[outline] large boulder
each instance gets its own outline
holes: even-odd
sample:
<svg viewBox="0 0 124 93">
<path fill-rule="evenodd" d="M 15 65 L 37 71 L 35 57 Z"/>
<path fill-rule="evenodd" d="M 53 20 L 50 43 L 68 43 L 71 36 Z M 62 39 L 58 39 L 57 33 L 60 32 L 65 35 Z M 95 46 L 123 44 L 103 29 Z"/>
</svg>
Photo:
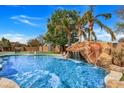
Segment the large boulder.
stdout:
<svg viewBox="0 0 124 93">
<path fill-rule="evenodd" d="M 96 64 L 103 67 L 108 67 L 111 63 L 112 65 L 112 56 L 107 54 L 107 53 L 102 52 L 98 58 L 98 60 Z"/>
<path fill-rule="evenodd" d="M 110 71 L 110 72 L 105 78 L 105 84 L 107 88 L 124 88 L 124 81 L 120 81 L 120 77 L 121 78 L 123 74 L 120 72 L 114 71 Z"/>
<path fill-rule="evenodd" d="M 115 65 L 111 64 L 110 66 L 109 64 L 109 70 L 111 70 L 119 72 L 124 73 L 124 67 L 122 67 Z"/>
<path fill-rule="evenodd" d="M 102 52 L 103 52 L 109 55 L 111 54 L 111 47 L 112 47 L 111 43 L 106 43 L 102 42 L 100 43 L 102 47 Z"/>
<path fill-rule="evenodd" d="M 118 56 L 115 57 L 114 55 L 113 60 L 112 64 L 113 62 L 113 64 L 121 67 L 122 65 L 122 63 Z"/>
<path fill-rule="evenodd" d="M 85 42 L 84 46 L 81 52 L 82 56 L 83 56 L 87 59 L 85 60 L 89 60 L 87 61 L 93 64 L 95 64 L 102 51 L 102 48 L 100 44 L 95 42 Z"/>
<path fill-rule="evenodd" d="M 9 79 L 5 78 L 0 78 L 0 88 L 19 88 L 19 85 L 15 82 Z"/>
<path fill-rule="evenodd" d="M 110 79 L 107 83 L 106 87 L 109 88 L 124 88 L 124 81 L 111 80 Z"/>
<path fill-rule="evenodd" d="M 112 48 L 112 52 L 113 60 L 113 64 L 119 66 L 124 66 L 124 43 L 121 42 L 117 44 L 117 46 Z"/>
</svg>

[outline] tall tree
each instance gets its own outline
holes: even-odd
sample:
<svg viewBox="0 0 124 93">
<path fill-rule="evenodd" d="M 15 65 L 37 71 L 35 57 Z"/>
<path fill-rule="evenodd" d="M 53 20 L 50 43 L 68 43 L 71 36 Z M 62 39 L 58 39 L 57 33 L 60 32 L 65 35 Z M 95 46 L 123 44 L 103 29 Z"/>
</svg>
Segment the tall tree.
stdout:
<svg viewBox="0 0 124 93">
<path fill-rule="evenodd" d="M 114 40 L 116 39 L 114 32 L 107 26 L 104 24 L 102 22 L 99 18 L 102 17 L 106 20 L 110 19 L 111 18 L 111 14 L 109 13 L 97 14 L 96 16 L 94 13 L 94 6 L 90 6 L 90 9 L 86 12 L 84 14 L 82 18 L 82 20 L 88 24 L 88 40 L 97 40 L 97 38 L 96 34 L 94 30 L 94 25 L 96 24 L 106 31 L 108 33 L 111 35 L 111 39 Z"/>
<path fill-rule="evenodd" d="M 39 47 L 40 46 L 40 42 L 36 39 L 32 39 L 28 41 L 28 45 L 32 47 Z"/>
<path fill-rule="evenodd" d="M 116 26 L 116 31 L 115 31 L 118 35 L 120 33 L 124 34 L 124 7 L 122 7 L 122 8 L 116 11 L 116 13 L 119 19 L 119 22 L 116 24 L 117 28 Z"/>
<path fill-rule="evenodd" d="M 44 37 L 45 42 L 52 45 L 53 47 L 57 45 L 59 45 L 61 49 L 61 53 L 62 52 L 66 49 L 63 47 L 67 44 L 67 40 L 66 33 L 64 31 L 60 31 L 56 33 L 55 31 L 50 28 L 52 27 L 48 27 L 48 31 Z"/>
<path fill-rule="evenodd" d="M 72 41 L 72 36 L 73 32 L 76 30 L 76 25 L 77 19 L 79 15 L 79 12 L 72 10 L 56 10 L 51 19 L 53 20 L 54 28 L 55 26 L 55 31 L 56 33 L 60 31 L 64 31 L 66 33 L 68 42 L 68 44 L 67 42 L 68 46 L 70 46 Z"/>
<path fill-rule="evenodd" d="M 4 50 L 9 50 L 11 48 L 11 44 L 9 40 L 3 37 L 1 41 L 2 46 Z"/>
<path fill-rule="evenodd" d="M 44 36 L 43 35 L 39 35 L 37 38 L 37 39 L 39 42 L 41 46 L 43 52 L 43 47 L 45 43 Z"/>
<path fill-rule="evenodd" d="M 76 22 L 79 15 L 80 14 L 76 11 L 72 10 L 62 10 L 58 9 L 60 10 L 56 10 L 48 21 L 48 26 L 47 24 L 48 30 L 48 32 L 47 32 L 45 37 L 44 38 L 47 42 L 48 43 L 52 43 L 54 45 L 61 45 L 59 46 L 64 47 L 67 43 L 69 47 L 70 46 L 72 42 L 76 42 L 77 41 L 76 36 L 77 35 L 76 30 Z"/>
<path fill-rule="evenodd" d="M 36 39 L 38 40 L 42 47 L 45 43 L 44 36 L 43 35 L 39 35 Z"/>
</svg>

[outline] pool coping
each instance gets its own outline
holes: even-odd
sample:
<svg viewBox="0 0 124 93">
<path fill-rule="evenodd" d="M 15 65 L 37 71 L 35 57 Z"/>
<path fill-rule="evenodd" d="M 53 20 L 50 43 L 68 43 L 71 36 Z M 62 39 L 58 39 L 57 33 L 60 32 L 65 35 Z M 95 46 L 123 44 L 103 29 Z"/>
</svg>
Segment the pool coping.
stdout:
<svg viewBox="0 0 124 93">
<path fill-rule="evenodd" d="M 122 73 L 121 72 L 113 71 L 111 70 L 110 72 L 104 79 L 105 84 L 107 88 L 124 88 L 124 81 L 120 81 L 121 76 L 122 78 Z"/>
<path fill-rule="evenodd" d="M 40 55 L 44 55 L 57 56 L 63 56 L 60 54 L 55 54 L 43 53 L 42 52 L 38 54 L 39 53 L 35 54 L 37 53 L 24 52 L 16 52 L 18 53 L 14 52 L 3 52 L 3 55 L 2 52 L 0 52 L 0 57 L 3 56 L 14 56 L 18 55 L 16 56 L 20 55 L 18 56 L 24 55 L 28 55 L 26 56 L 31 55 L 37 55 L 35 56 Z"/>
<path fill-rule="evenodd" d="M 14 81 L 10 79 L 4 77 L 0 77 L 0 88 L 20 88 L 20 86 Z"/>
</svg>

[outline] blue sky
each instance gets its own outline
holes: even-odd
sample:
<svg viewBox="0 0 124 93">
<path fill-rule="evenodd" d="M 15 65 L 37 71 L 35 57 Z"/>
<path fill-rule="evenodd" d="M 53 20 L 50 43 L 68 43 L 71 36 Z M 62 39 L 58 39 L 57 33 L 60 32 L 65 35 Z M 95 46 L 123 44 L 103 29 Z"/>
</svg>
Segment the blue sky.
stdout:
<svg viewBox="0 0 124 93">
<path fill-rule="evenodd" d="M 49 5 L 33 6 L 11 6 L 7 5 L 9 6 L 0 6 L 0 10 L 1 14 L 0 15 L 0 38 L 5 37 L 11 40 L 12 41 L 17 41 L 22 43 L 26 43 L 28 39 L 34 38 L 41 34 L 44 35 L 47 31 L 47 20 L 52 14 L 56 9 L 63 9 L 76 10 L 80 11 L 81 14 L 79 15 L 83 15 L 83 14 L 88 8 L 88 6 L 72 5 L 68 5 L 64 6 L 60 5 L 55 5 L 47 6 Z M 118 18 L 115 13 L 115 11 L 121 8 L 123 6 L 109 6 L 105 5 L 107 6 L 96 6 L 95 10 L 95 14 L 104 13 L 112 13 L 112 15 L 113 15 L 111 19 L 106 21 L 102 18 L 101 17 L 102 22 L 103 22 L 107 25 L 114 29 L 115 29 L 115 24 L 118 20 Z M 110 36 L 106 33 L 96 26 L 95 27 L 95 31 L 96 31 L 99 38 L 99 39 L 104 40 L 110 40 Z"/>
</svg>

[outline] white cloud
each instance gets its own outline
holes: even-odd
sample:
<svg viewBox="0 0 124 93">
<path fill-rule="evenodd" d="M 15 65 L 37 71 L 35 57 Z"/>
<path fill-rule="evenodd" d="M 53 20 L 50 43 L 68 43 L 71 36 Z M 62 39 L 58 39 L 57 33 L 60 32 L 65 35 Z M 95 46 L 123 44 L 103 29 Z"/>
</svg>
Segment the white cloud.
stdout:
<svg viewBox="0 0 124 93">
<path fill-rule="evenodd" d="M 10 19 L 23 23 L 27 24 L 31 26 L 39 27 L 40 25 L 39 24 L 34 22 L 34 21 L 38 21 L 42 19 L 43 18 L 36 17 L 32 17 L 24 15 L 17 15 L 19 16 L 14 16 L 10 17 Z"/>
<path fill-rule="evenodd" d="M 111 41 L 111 35 L 107 33 L 102 34 L 102 33 L 98 35 L 97 36 L 98 40 L 109 41 Z"/>
<path fill-rule="evenodd" d="M 98 40 L 109 41 L 111 41 L 111 35 L 105 31 L 100 29 L 95 29 L 94 32 L 95 30 Z M 117 41 L 121 38 L 124 38 L 124 34 L 116 34 L 115 32 L 116 37 L 116 41 Z"/>
<path fill-rule="evenodd" d="M 35 38 L 36 37 L 25 36 L 27 35 L 16 33 L 7 33 L 5 34 L 0 34 L 0 40 L 3 36 L 4 37 L 8 39 L 12 42 L 18 42 L 26 44 L 29 39 Z"/>
<path fill-rule="evenodd" d="M 111 37 L 110 34 L 109 34 L 105 31 L 102 29 L 96 28 L 98 29 L 94 29 L 95 32 L 98 40 L 107 41 L 111 41 Z"/>
<path fill-rule="evenodd" d="M 117 40 L 121 39 L 119 38 L 124 38 L 124 34 L 118 34 L 117 36 Z"/>
<path fill-rule="evenodd" d="M 18 15 L 22 18 L 33 20 L 42 20 L 42 18 L 38 17 L 32 17 L 24 15 Z"/>
</svg>

